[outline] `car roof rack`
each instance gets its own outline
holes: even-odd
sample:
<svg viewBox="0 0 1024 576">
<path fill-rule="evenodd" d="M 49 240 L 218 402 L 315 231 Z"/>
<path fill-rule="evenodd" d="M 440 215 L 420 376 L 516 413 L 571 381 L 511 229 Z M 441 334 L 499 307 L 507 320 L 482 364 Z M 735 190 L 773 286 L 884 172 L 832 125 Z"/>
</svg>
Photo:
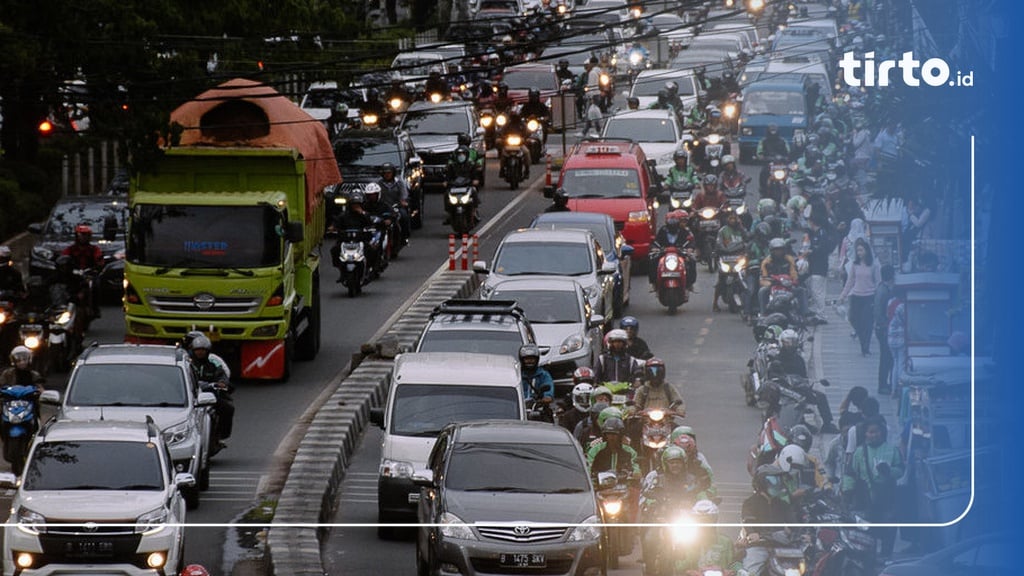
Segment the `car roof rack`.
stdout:
<svg viewBox="0 0 1024 576">
<path fill-rule="evenodd" d="M 436 306 L 433 311 L 433 315 L 442 314 L 496 315 L 501 314 L 508 315 L 525 316 L 523 310 L 515 300 L 483 300 L 461 299 L 450 299 Z"/>
</svg>

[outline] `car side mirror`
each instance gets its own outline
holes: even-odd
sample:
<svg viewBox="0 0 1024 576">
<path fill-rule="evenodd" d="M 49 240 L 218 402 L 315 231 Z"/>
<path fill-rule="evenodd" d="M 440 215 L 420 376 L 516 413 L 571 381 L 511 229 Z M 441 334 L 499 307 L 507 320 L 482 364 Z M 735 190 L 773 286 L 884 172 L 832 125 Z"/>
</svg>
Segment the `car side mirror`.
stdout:
<svg viewBox="0 0 1024 576">
<path fill-rule="evenodd" d="M 477 260 L 473 262 L 473 272 L 480 274 L 489 274 L 489 270 L 487 267 L 486 261 L 482 260 Z"/>
<path fill-rule="evenodd" d="M 821 379 L 819 382 L 820 385 L 824 387 L 830 387 L 830 382 L 826 379 Z"/>
<path fill-rule="evenodd" d="M 598 314 L 594 314 L 590 317 L 589 326 L 591 328 L 595 328 L 602 327 L 605 322 L 605 316 Z"/>
<path fill-rule="evenodd" d="M 35 234 L 42 234 L 44 226 L 43 223 L 32 223 L 28 225 L 27 229 L 30 233 Z"/>
<path fill-rule="evenodd" d="M 617 265 L 613 262 L 605 261 L 600 269 L 599 274 L 603 275 L 607 275 L 614 274 L 618 269 Z"/>
<path fill-rule="evenodd" d="M 56 390 L 45 390 L 40 394 L 39 400 L 41 404 L 54 405 L 60 405 L 60 392 Z"/>
<path fill-rule="evenodd" d="M 384 408 L 370 408 L 370 422 L 375 425 L 383 429 L 384 427 Z"/>
<path fill-rule="evenodd" d="M 4 473 L 0 473 L 0 487 L 4 488 L 13 489 L 17 488 L 17 477 L 14 473 L 6 472 Z"/>
<path fill-rule="evenodd" d="M 428 488 L 436 488 L 436 484 L 434 482 L 432 470 L 423 470 L 420 475 L 412 476 L 413 484 L 419 487 Z"/>
<path fill-rule="evenodd" d="M 196 479 L 192 474 L 188 473 L 177 473 L 174 478 L 174 484 L 179 488 L 191 488 L 196 486 Z"/>
<path fill-rule="evenodd" d="M 215 394 L 211 392 L 200 392 L 197 397 L 196 406 L 212 406 L 216 404 L 217 400 Z"/>
<path fill-rule="evenodd" d="M 302 223 L 294 222 L 288 222 L 286 228 L 286 232 L 285 239 L 291 243 L 302 243 L 304 236 L 304 229 Z"/>
</svg>

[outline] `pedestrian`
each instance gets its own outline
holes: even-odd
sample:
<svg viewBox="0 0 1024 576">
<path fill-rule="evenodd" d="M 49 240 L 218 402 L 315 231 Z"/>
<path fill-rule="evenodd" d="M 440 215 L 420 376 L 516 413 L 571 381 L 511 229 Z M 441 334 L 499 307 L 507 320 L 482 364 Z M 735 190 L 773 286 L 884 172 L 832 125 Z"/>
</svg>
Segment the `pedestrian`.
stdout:
<svg viewBox="0 0 1024 576">
<path fill-rule="evenodd" d="M 888 320 L 887 341 L 893 358 L 890 385 L 893 397 L 900 397 L 901 391 L 901 378 L 907 359 L 905 346 L 906 318 L 905 305 L 900 298 L 892 298 L 888 307 Z"/>
<path fill-rule="evenodd" d="M 809 250 L 806 255 L 809 275 L 808 286 L 810 293 L 810 310 L 820 323 L 825 323 L 825 302 L 828 270 L 829 266 L 828 261 L 834 246 L 827 222 L 822 215 L 815 213 L 810 218 Z"/>
<path fill-rule="evenodd" d="M 857 239 L 863 238 L 867 239 L 867 230 L 864 220 L 860 218 L 854 218 L 849 223 L 847 235 L 843 239 L 839 246 L 838 259 L 840 266 L 841 281 L 844 285 L 848 278 L 852 264 L 854 252 L 854 246 Z"/>
<path fill-rule="evenodd" d="M 887 264 L 880 269 L 881 282 L 876 291 L 874 303 L 874 328 L 879 347 L 878 394 L 891 394 L 893 390 L 891 380 L 893 365 L 893 356 L 888 343 L 888 328 L 889 324 L 888 305 L 893 296 L 894 279 L 895 271 L 892 265 Z"/>
<path fill-rule="evenodd" d="M 849 321 L 855 331 L 860 344 L 862 357 L 870 355 L 870 341 L 874 319 L 873 312 L 874 300 L 878 285 L 881 281 L 880 274 L 880 268 L 874 260 L 870 247 L 865 239 L 861 238 L 856 241 L 854 249 L 855 253 L 851 272 L 839 299 L 844 302 L 849 300 Z"/>
<path fill-rule="evenodd" d="M 600 96 L 595 94 L 591 97 L 589 106 L 586 113 L 586 121 L 583 132 L 583 136 L 586 137 L 592 128 L 597 134 L 600 134 L 602 127 L 601 123 L 602 117 L 602 112 L 599 105 Z"/>
<path fill-rule="evenodd" d="M 923 231 L 930 220 L 931 216 L 931 210 L 916 198 L 908 198 L 905 203 L 901 217 L 901 245 L 903 252 L 901 259 L 905 262 L 909 257 L 911 249 L 920 238 Z"/>
<path fill-rule="evenodd" d="M 865 444 L 858 447 L 846 468 L 842 484 L 843 498 L 853 510 L 864 513 L 868 522 L 879 523 L 893 522 L 895 514 L 897 489 L 897 480 L 903 476 L 904 468 L 903 459 L 898 449 L 887 442 L 887 428 L 883 419 L 873 418 L 865 422 Z M 884 560 L 891 558 L 895 542 L 896 530 L 890 527 L 886 528 L 875 527 L 871 529 L 881 544 L 880 558 Z"/>
</svg>

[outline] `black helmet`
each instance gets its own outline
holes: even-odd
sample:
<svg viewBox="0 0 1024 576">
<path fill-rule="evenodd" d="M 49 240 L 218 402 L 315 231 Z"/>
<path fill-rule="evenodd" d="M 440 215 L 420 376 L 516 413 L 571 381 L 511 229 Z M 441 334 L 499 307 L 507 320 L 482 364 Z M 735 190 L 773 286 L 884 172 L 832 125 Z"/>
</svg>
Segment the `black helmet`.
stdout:
<svg viewBox="0 0 1024 576">
<path fill-rule="evenodd" d="M 627 98 L 627 103 L 630 108 L 637 107 L 639 107 L 639 98 L 632 96 L 631 96 Z"/>
<path fill-rule="evenodd" d="M 673 160 L 677 160 L 681 159 L 688 160 L 688 154 L 684 149 L 680 148 L 675 150 L 673 154 Z"/>
<path fill-rule="evenodd" d="M 667 99 L 668 97 L 668 91 L 664 89 L 658 91 L 657 96 L 657 97 L 659 101 L 663 101 Z"/>
<path fill-rule="evenodd" d="M 367 101 L 375 101 L 379 99 L 379 91 L 375 88 L 371 88 L 367 90 Z"/>
<path fill-rule="evenodd" d="M 347 203 L 350 204 L 357 204 L 361 205 L 365 203 L 365 197 L 364 193 L 360 190 L 355 190 L 349 193 Z"/>
<path fill-rule="evenodd" d="M 790 442 L 799 446 L 806 452 L 810 451 L 813 441 L 813 436 L 808 428 L 802 424 L 797 424 L 791 428 L 788 435 Z"/>
<path fill-rule="evenodd" d="M 457 138 L 458 144 L 461 146 L 468 146 L 471 144 L 472 140 L 469 134 L 465 133 L 460 133 Z"/>
<path fill-rule="evenodd" d="M 497 86 L 499 95 L 507 95 L 509 89 L 508 85 L 504 82 L 499 82 Z"/>
<path fill-rule="evenodd" d="M 531 101 L 535 100 L 539 100 L 540 96 L 540 89 L 536 87 L 531 87 L 528 92 L 528 97 Z"/>
<path fill-rule="evenodd" d="M 704 184 L 710 186 L 717 186 L 718 182 L 718 177 L 712 173 L 708 173 L 704 178 Z"/>
<path fill-rule="evenodd" d="M 568 68 L 569 64 L 570 64 L 568 60 L 566 59 L 563 59 L 559 60 L 558 65 L 561 68 Z"/>
<path fill-rule="evenodd" d="M 382 175 L 388 172 L 394 173 L 396 172 L 395 167 L 392 163 L 388 162 L 384 162 L 380 167 L 380 171 Z"/>
<path fill-rule="evenodd" d="M 563 188 L 559 188 L 554 191 L 553 199 L 556 204 L 564 206 L 568 204 L 569 198 L 567 191 Z"/>
<path fill-rule="evenodd" d="M 526 358 L 536 358 L 538 361 L 541 355 L 539 347 L 535 344 L 529 343 L 521 346 L 519 350 L 519 356 L 520 362 Z"/>
</svg>

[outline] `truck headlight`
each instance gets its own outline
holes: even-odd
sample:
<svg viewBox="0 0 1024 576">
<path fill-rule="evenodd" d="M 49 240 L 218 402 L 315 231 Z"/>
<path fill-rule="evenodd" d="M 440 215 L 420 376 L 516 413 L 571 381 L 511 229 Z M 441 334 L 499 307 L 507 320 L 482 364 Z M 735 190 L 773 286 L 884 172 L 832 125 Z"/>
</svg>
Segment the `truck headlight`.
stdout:
<svg viewBox="0 0 1024 576">
<path fill-rule="evenodd" d="M 414 465 L 410 462 L 385 459 L 380 463 L 380 474 L 382 477 L 395 478 L 412 478 L 414 474 Z"/>
</svg>

